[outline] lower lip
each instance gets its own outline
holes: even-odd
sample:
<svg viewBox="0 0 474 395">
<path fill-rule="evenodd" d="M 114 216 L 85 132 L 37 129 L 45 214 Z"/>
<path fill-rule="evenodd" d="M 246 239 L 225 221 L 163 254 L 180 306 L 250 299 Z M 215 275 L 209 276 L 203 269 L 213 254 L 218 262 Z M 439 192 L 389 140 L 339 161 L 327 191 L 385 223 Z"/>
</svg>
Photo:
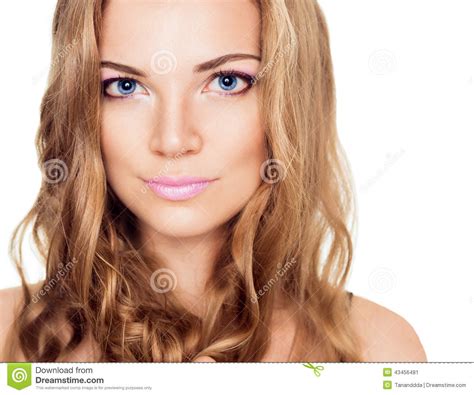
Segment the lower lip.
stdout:
<svg viewBox="0 0 474 395">
<path fill-rule="evenodd" d="M 187 200 L 203 192 L 212 181 L 201 182 L 188 184 L 177 186 L 163 184 L 152 182 L 146 184 L 159 196 L 164 198 L 168 200 L 177 201 Z"/>
</svg>

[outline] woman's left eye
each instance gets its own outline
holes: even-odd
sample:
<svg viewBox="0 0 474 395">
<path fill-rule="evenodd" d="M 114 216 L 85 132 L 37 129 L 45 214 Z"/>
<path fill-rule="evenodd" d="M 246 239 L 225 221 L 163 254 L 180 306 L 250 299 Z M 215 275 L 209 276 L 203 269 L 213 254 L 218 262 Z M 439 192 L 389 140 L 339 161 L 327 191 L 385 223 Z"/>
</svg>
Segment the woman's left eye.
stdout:
<svg viewBox="0 0 474 395">
<path fill-rule="evenodd" d="M 232 71 L 220 71 L 213 75 L 214 77 L 209 85 L 210 88 L 205 89 L 205 92 L 210 91 L 216 91 L 220 94 L 227 95 L 238 95 L 243 93 L 252 87 L 252 81 L 253 77 L 247 74 L 230 70 Z"/>
<path fill-rule="evenodd" d="M 127 98 L 133 95 L 140 94 L 147 94 L 146 89 L 139 83 L 135 80 L 131 78 L 118 78 L 118 77 L 103 81 L 103 92 L 104 96 L 109 97 L 122 99 Z"/>
</svg>

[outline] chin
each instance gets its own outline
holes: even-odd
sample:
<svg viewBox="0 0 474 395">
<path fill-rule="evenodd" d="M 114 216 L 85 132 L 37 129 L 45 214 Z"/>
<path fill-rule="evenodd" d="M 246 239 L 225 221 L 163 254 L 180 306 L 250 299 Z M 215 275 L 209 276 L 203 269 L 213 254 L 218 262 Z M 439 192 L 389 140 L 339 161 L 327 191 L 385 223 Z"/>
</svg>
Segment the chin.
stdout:
<svg viewBox="0 0 474 395">
<path fill-rule="evenodd" d="M 173 206 L 166 208 L 162 207 L 153 214 L 146 215 L 147 220 L 145 222 L 158 233 L 164 236 L 178 238 L 185 238 L 199 236 L 211 232 L 221 225 L 218 220 L 211 215 L 213 211 L 198 207 L 184 207 Z"/>
</svg>

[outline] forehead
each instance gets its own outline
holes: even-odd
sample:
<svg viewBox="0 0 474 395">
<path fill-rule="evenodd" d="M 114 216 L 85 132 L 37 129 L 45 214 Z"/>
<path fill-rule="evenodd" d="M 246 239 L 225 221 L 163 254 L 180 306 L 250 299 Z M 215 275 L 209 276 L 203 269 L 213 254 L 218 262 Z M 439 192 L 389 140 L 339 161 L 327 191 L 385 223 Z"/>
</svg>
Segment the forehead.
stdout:
<svg viewBox="0 0 474 395">
<path fill-rule="evenodd" d="M 115 60 L 140 66 L 147 70 L 150 61 L 157 52 L 164 50 L 172 52 L 182 67 L 186 67 L 186 63 L 195 63 L 232 52 L 237 52 L 259 54 L 260 16 L 254 0 L 108 0 L 104 12 L 100 50 L 102 59 Z"/>
</svg>

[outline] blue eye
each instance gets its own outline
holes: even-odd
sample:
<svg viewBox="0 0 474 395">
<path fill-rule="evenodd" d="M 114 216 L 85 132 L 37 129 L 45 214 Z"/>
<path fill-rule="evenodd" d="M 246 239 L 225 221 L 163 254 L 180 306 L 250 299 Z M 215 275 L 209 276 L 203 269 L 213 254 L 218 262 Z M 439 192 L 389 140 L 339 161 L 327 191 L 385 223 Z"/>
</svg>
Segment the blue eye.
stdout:
<svg viewBox="0 0 474 395">
<path fill-rule="evenodd" d="M 118 89 L 120 93 L 125 95 L 133 93 L 134 90 L 135 92 L 136 86 L 136 82 L 131 80 L 119 80 L 117 86 L 118 84 Z"/>
<path fill-rule="evenodd" d="M 131 78 L 122 78 L 118 77 L 103 81 L 103 92 L 104 96 L 109 97 L 122 99 L 127 98 L 135 94 L 146 94 L 146 90 L 135 80 Z"/>
<path fill-rule="evenodd" d="M 252 83 L 253 77 L 245 73 L 240 72 L 232 70 L 226 71 L 222 71 L 222 70 L 212 75 L 212 80 L 209 86 L 214 86 L 214 89 L 206 89 L 206 91 L 214 90 L 218 92 L 232 92 L 230 93 L 221 93 L 222 95 L 227 96 L 237 95 L 242 94 L 252 87 Z M 213 84 L 215 80 L 218 84 Z"/>
<path fill-rule="evenodd" d="M 220 76 L 219 79 L 219 85 L 225 90 L 230 90 L 234 89 L 237 84 L 237 78 L 234 76 Z"/>
</svg>

